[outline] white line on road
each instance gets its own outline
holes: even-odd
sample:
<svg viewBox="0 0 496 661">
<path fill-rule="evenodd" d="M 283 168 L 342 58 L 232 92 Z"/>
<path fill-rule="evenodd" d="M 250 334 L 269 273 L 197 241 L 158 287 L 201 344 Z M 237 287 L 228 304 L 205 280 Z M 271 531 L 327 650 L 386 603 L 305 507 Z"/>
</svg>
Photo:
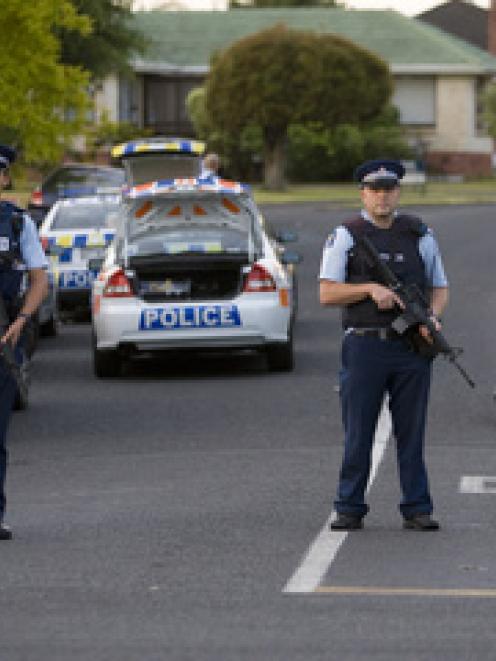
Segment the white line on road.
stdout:
<svg viewBox="0 0 496 661">
<path fill-rule="evenodd" d="M 282 592 L 296 594 L 312 593 L 317 589 L 332 563 L 339 549 L 347 536 L 348 532 L 331 531 L 328 524 L 336 518 L 336 513 L 333 511 L 308 550 L 300 565 L 285 586 Z M 391 432 L 392 425 L 388 406 L 385 401 L 378 421 L 374 441 L 371 470 L 367 491 L 368 493 L 374 480 L 385 451 Z"/>
<path fill-rule="evenodd" d="M 481 494 L 496 493 L 496 477 L 484 476 L 462 476 L 460 481 L 459 490 L 462 493 L 470 493 Z"/>
</svg>

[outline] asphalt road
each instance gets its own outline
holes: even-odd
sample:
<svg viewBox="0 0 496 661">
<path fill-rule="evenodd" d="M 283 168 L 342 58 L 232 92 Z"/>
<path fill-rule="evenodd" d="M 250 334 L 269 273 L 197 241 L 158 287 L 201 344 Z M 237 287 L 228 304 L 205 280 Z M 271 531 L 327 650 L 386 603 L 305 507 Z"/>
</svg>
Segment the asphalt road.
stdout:
<svg viewBox="0 0 496 661">
<path fill-rule="evenodd" d="M 17 537 L 0 547 L 0 661 L 238 661 L 376 660 L 381 661 L 493 661 L 496 657 L 496 492 L 495 478 L 484 483 L 487 493 L 460 493 L 462 476 L 496 476 L 496 409 L 491 396 L 496 380 L 494 335 L 496 313 L 494 206 L 423 209 L 422 215 L 432 226 L 441 242 L 452 287 L 451 305 L 445 319 L 445 331 L 455 345 L 464 345 L 463 365 L 475 376 L 478 387 L 472 392 L 448 363 L 436 362 L 427 450 L 433 496 L 442 528 L 438 533 L 403 532 L 397 508 L 398 494 L 393 441 L 388 444 L 370 492 L 371 511 L 364 530 L 347 535 L 313 591 L 283 592 L 331 513 L 342 444 L 336 383 L 340 337 L 338 314 L 318 306 L 316 278 L 322 245 L 329 230 L 350 213 L 327 204 L 265 208 L 267 217 L 275 226 L 298 230 L 302 256 L 296 368 L 293 374 L 268 374 L 261 358 L 208 356 L 132 365 L 121 379 L 100 382 L 91 375 L 89 326 L 80 324 L 62 326 L 59 338 L 43 340 L 35 357 L 31 408 L 14 416 L 10 435 L 9 520 Z"/>
</svg>

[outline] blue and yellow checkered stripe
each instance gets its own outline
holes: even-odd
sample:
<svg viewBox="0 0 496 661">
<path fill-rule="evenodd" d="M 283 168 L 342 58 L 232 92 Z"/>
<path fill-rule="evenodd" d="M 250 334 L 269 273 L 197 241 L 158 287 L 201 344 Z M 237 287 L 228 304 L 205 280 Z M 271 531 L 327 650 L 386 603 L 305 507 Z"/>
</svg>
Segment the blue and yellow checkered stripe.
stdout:
<svg viewBox="0 0 496 661">
<path fill-rule="evenodd" d="M 71 234 L 52 236 L 48 236 L 47 243 L 48 248 L 55 246 L 63 249 L 57 255 L 59 263 L 69 263 L 72 261 L 73 251 L 74 248 L 81 248 L 102 247 L 110 244 L 114 237 L 114 232 L 107 232 L 103 233 L 77 234 Z"/>
<path fill-rule="evenodd" d="M 200 141 L 181 139 L 171 139 L 151 142 L 139 141 L 133 141 L 117 145 L 111 149 L 111 154 L 113 158 L 118 158 L 149 153 L 178 153 L 191 154 L 199 156 L 203 154 L 205 150 L 205 143 Z"/>
</svg>

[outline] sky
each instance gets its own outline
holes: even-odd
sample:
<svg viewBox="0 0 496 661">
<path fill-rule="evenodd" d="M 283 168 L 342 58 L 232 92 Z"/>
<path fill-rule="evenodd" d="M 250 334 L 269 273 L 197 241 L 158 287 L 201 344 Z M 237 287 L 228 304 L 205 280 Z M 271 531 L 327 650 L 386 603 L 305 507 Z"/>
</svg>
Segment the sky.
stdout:
<svg viewBox="0 0 496 661">
<path fill-rule="evenodd" d="M 363 9 L 394 9 L 410 16 L 416 15 L 433 7 L 443 3 L 443 0 L 340 0 L 340 2 L 350 8 Z M 227 0 L 169 0 L 167 4 L 166 0 L 134 0 L 134 9 L 146 9 L 157 8 L 163 5 L 169 4 L 170 8 L 177 9 L 183 8 L 208 10 L 211 9 L 226 9 L 228 2 Z M 467 0 L 484 8 L 488 8 L 491 0 Z"/>
<path fill-rule="evenodd" d="M 418 14 L 428 10 L 438 5 L 442 4 L 442 0 L 344 0 L 347 7 L 359 9 L 394 9 L 410 16 Z M 491 0 L 472 0 L 473 3 L 484 8 L 488 8 Z"/>
</svg>

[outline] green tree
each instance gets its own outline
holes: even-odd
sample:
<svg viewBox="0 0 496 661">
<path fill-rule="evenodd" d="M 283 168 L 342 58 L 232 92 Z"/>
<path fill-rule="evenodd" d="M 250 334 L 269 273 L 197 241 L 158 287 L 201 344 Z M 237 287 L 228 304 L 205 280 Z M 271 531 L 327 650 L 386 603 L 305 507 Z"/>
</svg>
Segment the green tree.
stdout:
<svg viewBox="0 0 496 661">
<path fill-rule="evenodd" d="M 64 64 L 81 67 L 90 72 L 93 79 L 103 79 L 107 74 L 117 71 L 125 71 L 130 72 L 129 59 L 133 53 L 143 51 L 145 44 L 143 34 L 133 29 L 131 22 L 131 0 L 71 0 L 79 14 L 87 16 L 91 22 L 92 28 L 91 32 L 82 33 L 67 26 L 59 26 L 56 31 L 61 43 L 61 60 Z"/>
<path fill-rule="evenodd" d="M 255 125 L 261 129 L 264 143 L 265 183 L 268 188 L 281 188 L 284 184 L 285 147 L 289 125 L 317 122 L 329 127 L 345 123 L 360 125 L 370 121 L 377 116 L 388 102 L 392 92 L 392 79 L 386 64 L 376 56 L 349 41 L 334 35 L 291 30 L 281 24 L 237 41 L 213 59 L 206 83 L 206 110 L 212 125 L 232 136 L 238 135 L 248 126 Z"/>
<path fill-rule="evenodd" d="M 59 157 L 67 143 L 82 127 L 88 105 L 87 87 L 89 82 L 89 75 L 76 66 L 66 66 L 60 63 L 60 45 L 54 34 L 54 29 L 65 28 L 87 35 L 91 28 L 88 19 L 78 15 L 73 5 L 67 0 L 10 0 L 3 4 L 0 16 L 0 35 L 2 46 L 0 50 L 0 114 L 1 134 L 15 139 L 16 145 L 22 148 L 24 160 L 35 162 L 53 162 Z"/>
</svg>

